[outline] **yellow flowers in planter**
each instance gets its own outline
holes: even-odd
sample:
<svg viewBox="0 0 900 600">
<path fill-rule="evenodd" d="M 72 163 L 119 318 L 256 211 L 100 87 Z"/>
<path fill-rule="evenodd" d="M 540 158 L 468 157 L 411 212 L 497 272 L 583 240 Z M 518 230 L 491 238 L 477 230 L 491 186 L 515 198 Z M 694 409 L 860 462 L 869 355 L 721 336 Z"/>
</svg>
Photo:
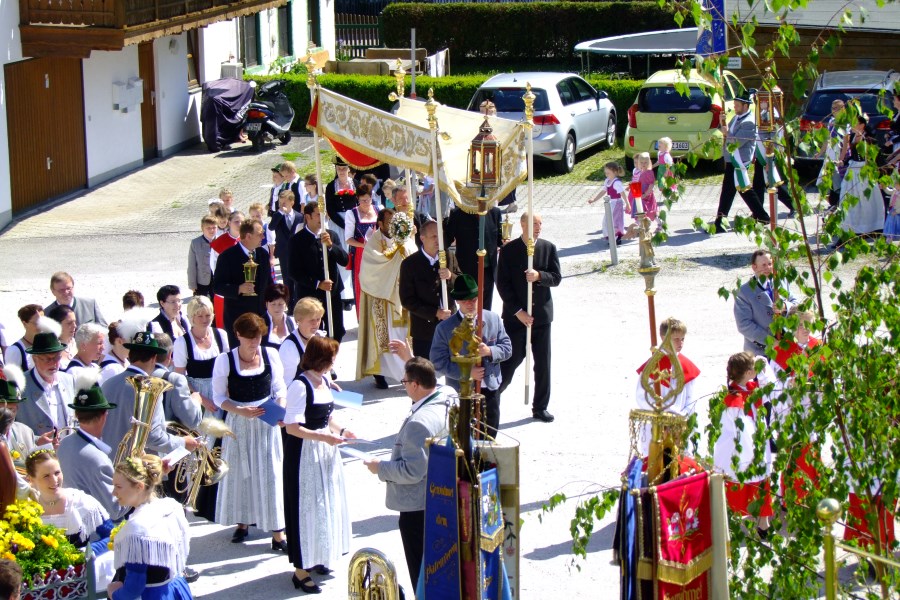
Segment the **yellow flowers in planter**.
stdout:
<svg viewBox="0 0 900 600">
<path fill-rule="evenodd" d="M 43 523 L 40 517 L 43 513 L 43 509 L 38 503 L 31 500 L 22 500 L 8 506 L 0 523 L 0 557 L 18 562 L 23 570 L 26 582 L 31 582 L 35 575 L 43 575 L 49 571 L 57 570 L 84 563 L 84 555 L 69 542 L 63 530 Z"/>
</svg>

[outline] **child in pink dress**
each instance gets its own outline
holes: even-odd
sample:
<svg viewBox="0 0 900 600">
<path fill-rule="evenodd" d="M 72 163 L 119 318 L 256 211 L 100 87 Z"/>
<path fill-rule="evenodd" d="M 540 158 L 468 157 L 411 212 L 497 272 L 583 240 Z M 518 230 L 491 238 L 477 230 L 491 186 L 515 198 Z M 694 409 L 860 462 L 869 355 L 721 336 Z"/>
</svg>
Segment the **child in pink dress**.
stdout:
<svg viewBox="0 0 900 600">
<path fill-rule="evenodd" d="M 610 200 L 610 206 L 612 211 L 614 232 L 616 237 L 616 242 L 619 243 L 625 233 L 624 214 L 631 211 L 625 192 L 624 185 L 621 180 L 625 173 L 623 168 L 614 160 L 603 165 L 606 178 L 598 194 L 587 203 L 591 204 L 608 196 Z"/>
</svg>

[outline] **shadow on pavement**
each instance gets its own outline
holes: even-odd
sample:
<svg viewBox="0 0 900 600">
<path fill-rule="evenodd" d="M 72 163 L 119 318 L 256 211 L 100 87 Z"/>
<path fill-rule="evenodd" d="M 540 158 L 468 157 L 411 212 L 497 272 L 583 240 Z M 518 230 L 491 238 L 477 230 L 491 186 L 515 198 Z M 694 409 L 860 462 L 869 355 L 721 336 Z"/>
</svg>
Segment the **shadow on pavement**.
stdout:
<svg viewBox="0 0 900 600">
<path fill-rule="evenodd" d="M 671 233 L 664 245 L 670 247 L 679 247 L 700 242 L 709 238 L 710 236 L 705 232 L 683 229 Z"/>
<path fill-rule="evenodd" d="M 699 265 L 712 267 L 724 270 L 731 270 L 741 268 L 748 268 L 750 253 L 746 251 L 741 251 L 734 253 L 724 253 L 713 256 L 702 256 L 684 257 L 685 261 L 693 262 Z"/>
<path fill-rule="evenodd" d="M 597 251 L 597 242 L 601 240 L 593 240 L 581 245 L 568 248 L 559 249 L 558 254 L 559 258 L 563 258 L 571 256 L 593 253 Z"/>
<path fill-rule="evenodd" d="M 548 546 L 537 548 L 530 552 L 522 556 L 526 558 L 533 560 L 547 560 L 561 556 L 573 556 L 572 549 L 572 540 L 566 540 L 566 541 Z M 615 528 L 614 522 L 593 533 L 586 549 L 587 553 L 594 553 L 609 549 L 612 545 Z"/>
<path fill-rule="evenodd" d="M 367 519 L 352 522 L 353 538 L 364 537 L 383 533 L 396 532 L 399 534 L 399 527 L 398 523 L 399 513 L 388 513 L 390 514 L 381 515 Z"/>
</svg>

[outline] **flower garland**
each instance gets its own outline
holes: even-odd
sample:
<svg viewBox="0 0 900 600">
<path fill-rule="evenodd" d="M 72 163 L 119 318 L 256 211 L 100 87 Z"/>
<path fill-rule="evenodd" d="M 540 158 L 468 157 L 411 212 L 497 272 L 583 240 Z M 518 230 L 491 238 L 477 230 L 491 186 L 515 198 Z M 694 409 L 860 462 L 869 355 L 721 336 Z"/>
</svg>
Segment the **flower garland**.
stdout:
<svg viewBox="0 0 900 600">
<path fill-rule="evenodd" d="M 126 523 L 127 521 L 123 519 L 110 533 L 109 537 L 108 546 L 109 551 L 114 549 L 114 541 L 119 532 Z"/>
<path fill-rule="evenodd" d="M 84 555 L 69 542 L 64 531 L 51 525 L 44 524 L 40 517 L 44 511 L 38 503 L 32 500 L 21 500 L 7 506 L 0 524 L 0 557 L 17 562 L 21 566 L 26 584 L 30 584 L 36 576 L 42 576 L 49 571 L 64 569 L 71 565 L 84 564 Z"/>
<path fill-rule="evenodd" d="M 389 230 L 390 236 L 399 246 L 403 246 L 412 234 L 412 222 L 408 214 L 403 211 L 394 213 L 389 226 Z"/>
</svg>

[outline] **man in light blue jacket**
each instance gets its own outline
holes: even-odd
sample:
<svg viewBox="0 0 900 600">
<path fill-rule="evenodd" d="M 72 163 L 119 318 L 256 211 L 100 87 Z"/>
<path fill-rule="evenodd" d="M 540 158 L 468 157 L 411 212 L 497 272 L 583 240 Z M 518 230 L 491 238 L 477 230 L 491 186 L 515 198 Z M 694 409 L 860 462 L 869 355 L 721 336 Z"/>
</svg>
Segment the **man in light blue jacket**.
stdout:
<svg viewBox="0 0 900 600">
<path fill-rule="evenodd" d="M 434 367 L 428 360 L 415 356 L 405 364 L 405 375 L 401 381 L 413 403 L 409 413 L 396 437 L 390 460 L 372 459 L 365 462 L 366 467 L 382 481 L 387 482 L 386 501 L 387 508 L 399 511 L 399 527 L 413 590 L 416 589 L 423 556 L 427 466 L 428 458 L 426 440 L 433 437 L 443 437 L 448 433 L 447 416 L 449 399 L 452 389 L 445 387 L 438 388 Z"/>
<path fill-rule="evenodd" d="M 482 312 L 483 326 L 478 352 L 481 357 L 481 364 L 472 368 L 472 378 L 481 382 L 481 392 L 485 397 L 485 423 L 488 434 L 494 436 L 499 428 L 500 414 L 500 388 L 502 381 L 500 363 L 510 358 L 512 354 L 512 343 L 499 316 L 488 310 Z M 458 391 L 460 374 L 458 364 L 452 361 L 449 343 L 454 331 L 460 324 L 465 316 L 475 315 L 477 311 L 478 286 L 473 277 L 466 274 L 458 276 L 449 295 L 458 303 L 459 311 L 437 325 L 431 346 L 430 357 L 437 372 L 446 376 L 448 384 Z M 462 353 L 468 352 L 467 343 L 464 343 Z"/>
</svg>

